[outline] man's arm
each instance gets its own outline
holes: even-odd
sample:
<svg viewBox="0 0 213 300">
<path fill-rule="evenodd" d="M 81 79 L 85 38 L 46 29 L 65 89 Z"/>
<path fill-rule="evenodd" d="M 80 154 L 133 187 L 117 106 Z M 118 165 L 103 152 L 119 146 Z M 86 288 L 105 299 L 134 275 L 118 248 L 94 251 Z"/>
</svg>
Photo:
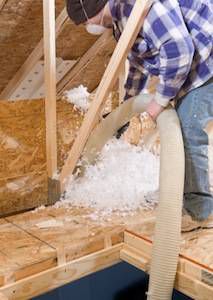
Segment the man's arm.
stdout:
<svg viewBox="0 0 213 300">
<path fill-rule="evenodd" d="M 154 3 L 154 4 L 148 15 L 144 25 L 143 32 L 144 37 L 148 39 L 159 52 L 159 82 L 156 88 L 155 100 L 160 106 L 166 107 L 170 101 L 177 95 L 186 79 L 190 70 L 194 54 L 194 46 L 190 34 L 189 34 L 182 16 L 180 8 L 177 1 L 168 0 L 163 3 L 159 1 Z"/>
</svg>

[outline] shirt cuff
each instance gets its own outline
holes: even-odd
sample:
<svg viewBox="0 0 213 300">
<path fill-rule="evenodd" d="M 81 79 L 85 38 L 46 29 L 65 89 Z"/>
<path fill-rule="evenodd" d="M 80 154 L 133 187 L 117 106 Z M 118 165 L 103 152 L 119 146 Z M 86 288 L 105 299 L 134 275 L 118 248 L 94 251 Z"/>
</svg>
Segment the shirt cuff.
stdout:
<svg viewBox="0 0 213 300">
<path fill-rule="evenodd" d="M 159 104 L 164 107 L 168 107 L 167 106 L 169 103 L 171 99 L 162 95 L 158 93 L 156 93 L 154 97 L 155 101 Z"/>
</svg>

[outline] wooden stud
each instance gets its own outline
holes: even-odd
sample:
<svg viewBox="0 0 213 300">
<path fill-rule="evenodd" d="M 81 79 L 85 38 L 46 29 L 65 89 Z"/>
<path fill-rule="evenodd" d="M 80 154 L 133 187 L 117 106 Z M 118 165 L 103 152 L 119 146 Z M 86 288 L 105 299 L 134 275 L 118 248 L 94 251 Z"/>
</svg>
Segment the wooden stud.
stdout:
<svg viewBox="0 0 213 300">
<path fill-rule="evenodd" d="M 45 67 L 44 65 L 45 73 L 45 95 L 46 93 L 45 102 L 46 128 L 46 147 L 47 167 L 48 177 L 52 178 L 57 171 L 57 152 L 56 129 L 56 54 L 55 31 L 55 0 L 44 0 L 43 3 L 43 13 L 44 35 L 44 51 Z"/>
<path fill-rule="evenodd" d="M 35 65 L 42 57 L 44 53 L 43 46 L 43 38 L 42 38 L 29 56 L 24 63 L 13 77 L 9 82 L 0 95 L 0 99 L 10 99 L 11 96 L 21 83 L 30 71 Z M 57 38 L 65 26 L 66 23 L 68 19 L 66 9 L 65 7 L 57 18 L 56 23 L 56 36 Z M 45 2 L 47 1 L 42 1 Z"/>
<path fill-rule="evenodd" d="M 125 94 L 125 89 L 124 87 L 126 79 L 126 68 L 125 63 L 123 63 L 121 73 L 120 71 L 119 78 L 119 101 L 120 105 L 124 100 Z"/>
<path fill-rule="evenodd" d="M 86 142 L 92 130 L 99 119 L 99 114 L 107 97 L 117 78 L 120 71 L 121 66 L 123 62 L 126 58 L 129 51 L 135 40 L 144 20 L 149 8 L 150 2 L 139 0 L 136 2 L 125 28 L 120 39 L 112 56 L 109 64 L 103 76 L 96 93 L 95 97 L 80 129 L 80 131 L 76 139 L 63 168 L 62 169 L 60 176 L 61 191 L 63 192 L 65 188 L 67 177 L 71 175 L 82 152 Z"/>
</svg>

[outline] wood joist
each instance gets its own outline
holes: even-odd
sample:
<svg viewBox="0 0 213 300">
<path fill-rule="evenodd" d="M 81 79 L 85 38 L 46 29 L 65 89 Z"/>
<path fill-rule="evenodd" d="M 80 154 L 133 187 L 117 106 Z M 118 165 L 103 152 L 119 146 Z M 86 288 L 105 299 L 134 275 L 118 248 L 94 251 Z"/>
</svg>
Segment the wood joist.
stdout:
<svg viewBox="0 0 213 300">
<path fill-rule="evenodd" d="M 155 216 L 154 211 L 138 211 L 133 215 L 120 216 L 116 214 L 111 216 L 111 220 L 96 220 L 92 219 L 93 210 L 74 207 L 60 208 L 50 207 L 46 209 L 33 212 L 29 212 L 6 218 L 0 220 L 0 293 L 7 299 L 28 299 L 56 288 L 121 261 L 125 261 L 145 272 L 149 272 Z M 175 284 L 175 288 L 194 299 L 203 300 L 211 299 L 212 292 L 213 260 L 209 260 L 209 266 L 204 261 L 206 256 L 212 257 L 207 248 L 205 254 L 200 251 L 202 243 L 193 244 L 193 240 L 202 240 L 204 235 L 209 235 L 210 249 L 211 243 L 212 229 L 189 233 L 182 236 L 181 251 Z M 193 254 L 196 250 L 198 254 L 194 258 Z"/>
</svg>

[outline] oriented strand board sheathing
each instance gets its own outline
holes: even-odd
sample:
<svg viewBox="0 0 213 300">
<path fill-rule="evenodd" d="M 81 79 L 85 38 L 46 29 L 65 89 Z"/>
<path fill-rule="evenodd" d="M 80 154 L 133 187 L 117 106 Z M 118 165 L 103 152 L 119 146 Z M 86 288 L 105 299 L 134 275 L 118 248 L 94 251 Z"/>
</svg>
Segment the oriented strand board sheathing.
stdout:
<svg viewBox="0 0 213 300">
<path fill-rule="evenodd" d="M 25 173 L 24 175 L 17 177 L 12 177 L 0 179 L 0 217 L 4 215 L 27 210 L 34 207 L 39 207 L 37 206 L 48 204 L 47 183 L 47 175 L 46 171 L 44 172 L 37 172 Z"/>
<path fill-rule="evenodd" d="M 56 265 L 56 252 L 54 248 L 39 240 L 32 236 L 28 233 L 22 230 L 15 225 L 1 219 L 0 224 L 0 286 L 20 279 L 46 269 L 52 267 Z"/>
<path fill-rule="evenodd" d="M 27 172 L 40 171 L 44 171 L 46 159 L 45 155 L 45 127 L 44 104 L 43 100 L 24 100 L 22 101 L 6 103 L 1 100 L 0 107 L 1 111 L 0 122 L 0 134 L 1 138 L 0 147 L 0 164 L 2 167 L 0 170 L 0 178 L 20 176 Z M 81 123 L 82 117 L 79 111 L 73 109 L 73 105 L 63 101 L 57 101 L 57 108 L 58 116 L 57 120 L 58 124 L 58 136 L 59 150 L 58 154 L 60 163 L 59 163 L 60 168 L 66 151 L 68 151 L 73 140 L 76 132 Z M 8 109 L 6 112 L 6 106 Z"/>
<path fill-rule="evenodd" d="M 57 250 L 58 256 L 63 256 L 67 261 L 72 260 L 97 251 L 103 249 L 108 246 L 117 244 L 123 241 L 123 232 L 126 226 L 132 228 L 144 228 L 140 230 L 145 234 L 149 234 L 153 231 L 154 217 L 154 211 L 137 211 L 134 215 L 118 216 L 115 214 L 105 220 L 102 218 L 98 220 L 93 219 L 93 210 L 89 209 L 72 207 L 68 208 L 61 208 L 49 207 L 44 210 L 39 210 L 35 212 L 30 212 L 6 218 L 11 222 L 40 240 L 45 242 L 49 245 Z M 150 226 L 145 226 L 147 222 Z"/>
<path fill-rule="evenodd" d="M 72 207 L 68 208 L 64 208 L 48 207 L 48 208 L 17 215 L 0 220 L 0 262 L 2 262 L 0 269 L 0 285 L 6 285 L 13 281 L 17 281 L 22 278 L 38 273 L 43 269 L 51 269 L 56 263 L 56 258 L 59 265 L 85 256 L 119 243 L 123 241 L 124 230 L 127 229 L 133 232 L 138 236 L 142 236 L 146 240 L 151 240 L 154 231 L 155 217 L 155 212 L 146 210 L 136 211 L 134 215 L 119 216 L 114 213 L 110 218 L 104 219 L 94 219 L 92 210 Z M 211 245 L 207 239 L 203 251 L 199 251 L 202 243 L 202 238 L 207 235 L 212 236 L 212 229 L 209 230 L 195 231 L 182 236 L 182 245 L 181 254 L 189 258 L 189 265 L 193 260 L 197 264 L 203 265 L 207 264 L 206 257 L 211 257 L 208 261 L 207 269 L 210 270 L 212 262 L 212 258 L 210 253 Z M 194 243 L 193 240 L 201 241 L 201 243 Z M 144 252 L 148 251 L 147 247 L 142 249 Z M 7 249 L 12 249 L 6 254 L 4 253 Z M 16 234 L 19 238 L 13 239 Z M 78 267 L 74 272 L 79 272 Z M 185 272 L 183 268 L 182 272 Z"/>
<path fill-rule="evenodd" d="M 81 71 L 72 78 L 70 82 L 66 87 L 68 90 L 72 88 L 76 87 L 80 84 L 82 84 L 87 87 L 90 92 L 94 90 L 98 85 L 108 64 L 108 63 L 113 52 L 115 47 L 115 42 L 113 38 L 110 38 L 109 43 L 103 48 L 101 48 L 99 52 L 91 59 L 89 61 L 81 70 Z"/>
<path fill-rule="evenodd" d="M 0 101 L 0 198 L 0 215 L 16 212 L 38 206 L 43 204 L 47 204 L 47 186 L 46 163 L 45 134 L 45 124 L 44 99 L 36 99 L 37 100 L 4 101 Z M 83 120 L 83 114 L 70 103 L 64 100 L 57 100 L 57 107 L 58 167 L 60 170 L 65 160 L 72 145 Z M 105 112 L 109 112 L 111 108 L 116 106 L 118 96 L 115 91 L 110 95 Z"/>
<path fill-rule="evenodd" d="M 45 134 L 45 125 L 44 100 L 38 99 L 36 100 L 23 100 L 15 102 L 0 101 L 0 109 L 1 113 L 0 118 L 0 206 L 0 215 L 36 207 L 42 204 L 47 204 L 47 186 L 46 163 Z M 74 139 L 83 117 L 79 111 L 74 109 L 73 105 L 65 101 L 59 100 L 57 104 L 58 145 L 58 166 L 61 168 Z"/>
</svg>

